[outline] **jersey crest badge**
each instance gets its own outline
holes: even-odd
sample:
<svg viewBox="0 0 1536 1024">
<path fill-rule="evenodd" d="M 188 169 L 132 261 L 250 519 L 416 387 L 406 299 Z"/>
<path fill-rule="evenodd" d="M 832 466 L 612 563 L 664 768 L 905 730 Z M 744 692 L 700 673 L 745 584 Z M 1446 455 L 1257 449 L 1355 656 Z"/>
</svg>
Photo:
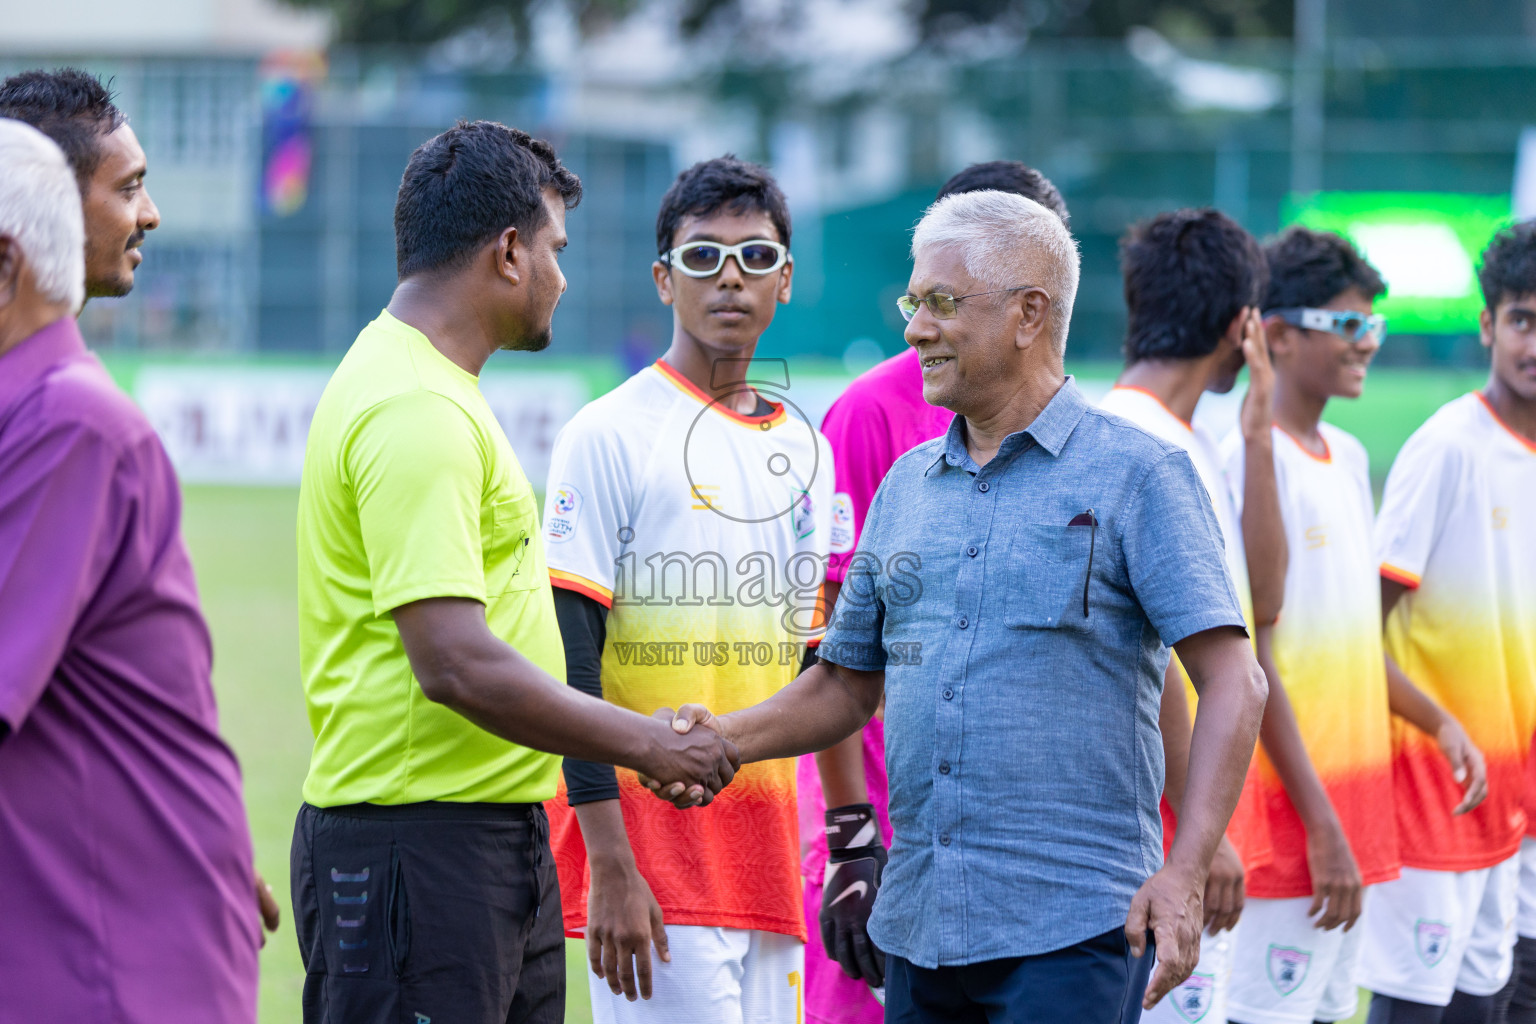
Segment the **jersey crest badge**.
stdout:
<svg viewBox="0 0 1536 1024">
<path fill-rule="evenodd" d="M 561 543 L 567 541 L 573 536 L 577 526 L 582 505 L 582 497 L 579 491 L 571 485 L 562 483 L 555 491 L 550 502 L 550 515 L 545 527 L 546 536 L 550 543 Z"/>
<path fill-rule="evenodd" d="M 1268 950 L 1267 968 L 1270 982 L 1282 996 L 1288 996 L 1301 986 L 1307 975 L 1312 956 L 1310 952 L 1294 948 L 1271 945 Z"/>
<path fill-rule="evenodd" d="M 1169 995 L 1173 1008 L 1181 1019 L 1189 1024 L 1195 1024 L 1205 1018 L 1213 1005 L 1214 997 L 1214 975 L 1202 973 L 1194 973 Z"/>
<path fill-rule="evenodd" d="M 831 526 L 829 540 L 829 548 L 832 553 L 845 553 L 854 549 L 854 516 L 851 496 L 844 492 L 838 492 L 833 497 L 831 508 Z"/>
<path fill-rule="evenodd" d="M 1442 961 L 1449 951 L 1450 941 L 1450 928 L 1443 922 L 1422 919 L 1416 922 L 1415 933 L 1416 953 L 1425 966 L 1432 968 Z"/>
<path fill-rule="evenodd" d="M 792 526 L 794 535 L 797 541 L 802 540 L 814 533 L 816 527 L 813 503 L 808 491 L 797 489 L 793 492 L 792 519 Z"/>
</svg>

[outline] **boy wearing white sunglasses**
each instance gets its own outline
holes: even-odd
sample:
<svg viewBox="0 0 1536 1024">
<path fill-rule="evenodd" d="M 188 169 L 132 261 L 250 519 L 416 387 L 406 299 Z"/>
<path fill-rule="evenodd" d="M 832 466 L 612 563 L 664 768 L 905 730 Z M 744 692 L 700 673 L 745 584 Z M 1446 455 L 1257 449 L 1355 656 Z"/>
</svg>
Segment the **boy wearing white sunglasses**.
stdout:
<svg viewBox="0 0 1536 1024">
<path fill-rule="evenodd" d="M 792 680 L 816 631 L 816 600 L 826 572 L 834 475 L 828 444 L 779 391 L 790 387 L 783 360 L 752 361 L 759 339 L 791 294 L 790 221 L 784 197 L 767 169 L 726 156 L 684 170 L 662 201 L 653 274 L 660 300 L 673 309 L 674 335 L 663 357 L 578 413 L 555 441 L 544 526 L 570 685 L 646 714 L 693 701 L 731 710 L 762 702 Z M 707 805 L 677 811 L 640 786 L 634 773 L 567 759 L 565 790 L 549 807 L 568 934 L 586 937 L 594 1018 L 597 1023 L 695 1020 L 796 1023 L 801 1016 L 806 928 L 802 909 L 794 761 L 753 764 Z"/>
</svg>

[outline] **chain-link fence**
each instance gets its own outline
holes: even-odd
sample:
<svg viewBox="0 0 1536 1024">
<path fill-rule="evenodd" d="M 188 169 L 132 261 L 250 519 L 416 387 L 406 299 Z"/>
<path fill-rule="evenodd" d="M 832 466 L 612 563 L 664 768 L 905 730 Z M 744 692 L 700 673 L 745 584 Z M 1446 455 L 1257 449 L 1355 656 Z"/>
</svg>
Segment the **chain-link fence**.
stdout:
<svg viewBox="0 0 1536 1024">
<path fill-rule="evenodd" d="M 1176 206 L 1215 204 L 1263 235 L 1305 212 L 1310 191 L 1466 197 L 1498 210 L 1511 192 L 1520 133 L 1536 103 L 1536 48 L 1525 38 L 1381 44 L 1355 40 L 1319 47 L 1233 43 L 1195 52 L 1140 31 L 1123 43 L 1038 43 L 1005 60 L 957 62 L 919 53 L 889 65 L 866 67 L 767 67 L 643 81 L 605 79 L 602 68 L 491 74 L 436 68 L 418 54 L 332 52 L 320 77 L 284 79 L 286 65 L 247 59 L 6 59 L 0 71 L 73 62 L 111 77 L 150 157 L 150 188 L 165 215 L 130 299 L 89 304 L 83 323 L 97 345 L 146 350 L 339 352 L 386 301 L 394 282 L 392 205 L 401 170 L 412 148 L 459 117 L 493 117 L 550 137 L 588 186 L 564 263 L 571 286 L 557 315 L 557 342 L 565 351 L 644 359 L 664 346 L 671 323 L 650 282 L 656 202 L 680 165 L 728 150 L 775 166 L 795 213 L 796 296 L 774 325 L 766 347 L 776 353 L 840 357 L 852 346 L 893 352 L 902 342 L 893 300 L 906 284 L 908 232 L 944 177 L 972 160 L 1023 158 L 1053 177 L 1067 199 L 1085 263 L 1071 343 L 1076 354 L 1113 359 L 1124 327 L 1115 246 L 1132 221 Z M 1476 345 L 1465 318 L 1395 332 L 1384 359 L 1452 364 L 1476 359 Z M 272 103 L 274 80 L 300 91 L 298 107 Z"/>
</svg>

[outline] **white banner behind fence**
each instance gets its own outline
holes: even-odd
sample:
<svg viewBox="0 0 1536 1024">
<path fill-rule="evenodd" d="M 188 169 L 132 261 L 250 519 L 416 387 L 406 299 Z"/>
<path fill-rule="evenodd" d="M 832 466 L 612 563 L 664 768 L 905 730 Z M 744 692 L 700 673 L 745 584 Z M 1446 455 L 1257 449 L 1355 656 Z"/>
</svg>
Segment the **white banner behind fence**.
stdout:
<svg viewBox="0 0 1536 1024">
<path fill-rule="evenodd" d="M 328 368 L 227 367 L 143 366 L 134 382 L 135 397 L 159 433 L 184 483 L 296 485 L 300 479 L 307 433 L 314 409 L 333 370 Z M 521 372 L 514 374 L 486 372 L 480 389 L 514 447 L 532 483 L 542 489 L 556 432 L 589 398 L 587 382 L 580 374 L 559 372 Z"/>
<path fill-rule="evenodd" d="M 306 438 L 314 409 L 333 370 L 329 367 L 189 366 L 147 364 L 136 373 L 134 395 L 161 436 L 184 483 L 297 485 L 301 476 Z M 558 371 L 487 371 L 481 377 L 481 389 L 535 487 L 543 489 L 555 435 L 583 404 L 595 396 L 587 379 L 579 373 Z M 797 373 L 793 384 L 768 397 L 793 402 L 794 412 L 819 426 L 827 408 L 848 383 L 846 377 Z M 1196 417 L 1222 436 L 1235 425 L 1242 393 L 1205 396 Z M 1077 382 L 1093 402 L 1110 387 L 1110 380 L 1089 378 Z"/>
</svg>

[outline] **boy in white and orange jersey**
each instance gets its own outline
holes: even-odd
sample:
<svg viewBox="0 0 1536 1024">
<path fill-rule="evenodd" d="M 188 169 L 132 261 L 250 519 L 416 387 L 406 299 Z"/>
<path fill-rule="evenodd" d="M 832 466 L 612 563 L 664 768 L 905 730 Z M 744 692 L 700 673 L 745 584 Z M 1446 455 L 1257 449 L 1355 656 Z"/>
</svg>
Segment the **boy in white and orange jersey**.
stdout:
<svg viewBox="0 0 1536 1024">
<path fill-rule="evenodd" d="M 1128 317 L 1125 370 L 1100 407 L 1189 452 L 1222 532 L 1226 565 L 1251 633 L 1279 614 L 1280 587 L 1258 590 L 1249 585 L 1254 575 L 1268 580 L 1283 574 L 1284 547 L 1272 472 L 1258 469 L 1249 482 L 1255 493 L 1241 518 L 1213 435 L 1192 418 L 1205 392 L 1228 393 L 1248 359 L 1254 382 L 1242 412 L 1245 433 L 1254 441 L 1254 461 L 1269 464 L 1272 447 L 1270 433 L 1272 377 L 1257 313 L 1266 278 L 1264 258 L 1255 239 L 1237 223 L 1215 209 L 1188 209 L 1162 214 L 1134 227 L 1122 242 L 1121 253 Z M 1141 1019 L 1149 1024 L 1226 1020 L 1233 938 L 1244 906 L 1244 868 L 1268 861 L 1270 839 L 1257 797 L 1257 774 L 1250 769 L 1242 796 L 1210 869 L 1205 897 L 1206 931 L 1202 938 L 1199 962 L 1190 976 Z M 1160 722 L 1167 764 L 1162 805 L 1164 856 L 1171 850 L 1185 786 L 1194 691 L 1175 656 L 1166 672 Z M 1277 733 L 1266 721 L 1266 742 L 1277 742 Z M 1275 700 L 1282 687 L 1272 679 L 1269 699 Z"/>
<path fill-rule="evenodd" d="M 776 395 L 791 386 L 783 360 L 752 364 L 757 342 L 791 292 L 790 222 L 783 194 L 764 168 L 726 156 L 685 169 L 662 200 L 654 275 L 660 298 L 674 310 L 674 335 L 663 358 L 580 410 L 555 441 L 546 500 L 548 561 L 571 685 L 645 714 L 691 702 L 741 709 L 767 699 L 792 680 L 817 632 L 816 604 L 828 560 L 834 473 L 831 453 L 819 431 Z M 587 939 L 594 1022 L 738 1021 L 796 1024 L 802 1017 L 805 923 L 802 906 L 794 760 L 753 764 L 707 806 L 678 811 L 641 788 L 634 773 L 567 759 L 564 792 L 549 807 L 567 933 Z"/>
<path fill-rule="evenodd" d="M 1262 648 L 1282 678 L 1306 753 L 1346 836 L 1361 890 L 1354 898 L 1354 914 L 1343 919 L 1325 912 L 1316 887 L 1313 841 L 1294 795 L 1286 790 L 1266 752 L 1259 754 L 1260 782 L 1273 845 L 1272 861 L 1249 872 L 1249 901 L 1235 951 L 1230 1020 L 1244 1024 L 1304 1024 L 1345 1020 L 1357 1011 L 1355 975 L 1362 933 L 1353 926 L 1373 886 L 1397 877 L 1400 864 L 1392 811 L 1389 695 L 1382 650 L 1373 542 L 1373 504 L 1366 451 L 1354 437 L 1321 420 L 1330 399 L 1359 397 L 1368 366 L 1381 344 L 1385 323 L 1371 308 L 1386 286 L 1347 240 L 1332 234 L 1293 227 L 1265 247 L 1270 277 L 1265 303 L 1266 333 L 1276 372 L 1273 460 L 1288 553 L 1284 576 L 1284 615 L 1262 636 Z M 1459 727 L 1436 719 L 1428 724 L 1443 731 L 1453 757 L 1471 756 Z M 1226 444 L 1228 473 L 1241 480 L 1247 466 L 1237 436 Z"/>
<path fill-rule="evenodd" d="M 1497 235 L 1486 251 L 1479 276 L 1486 307 L 1481 316 L 1482 344 L 1491 351 L 1492 367 L 1487 387 L 1443 406 L 1405 443 L 1389 474 L 1376 532 L 1389 676 L 1410 678 L 1432 701 L 1459 718 L 1487 761 L 1487 800 L 1463 815 L 1462 781 L 1435 749 L 1434 739 L 1394 723 L 1392 741 L 1396 815 L 1404 865 L 1402 879 L 1382 886 L 1366 926 L 1361 982 L 1377 994 L 1370 1021 L 1490 1021 L 1496 996 L 1511 974 L 1521 842 L 1527 827 L 1523 804 L 1526 764 L 1536 723 L 1536 227 L 1527 222 Z"/>
</svg>

